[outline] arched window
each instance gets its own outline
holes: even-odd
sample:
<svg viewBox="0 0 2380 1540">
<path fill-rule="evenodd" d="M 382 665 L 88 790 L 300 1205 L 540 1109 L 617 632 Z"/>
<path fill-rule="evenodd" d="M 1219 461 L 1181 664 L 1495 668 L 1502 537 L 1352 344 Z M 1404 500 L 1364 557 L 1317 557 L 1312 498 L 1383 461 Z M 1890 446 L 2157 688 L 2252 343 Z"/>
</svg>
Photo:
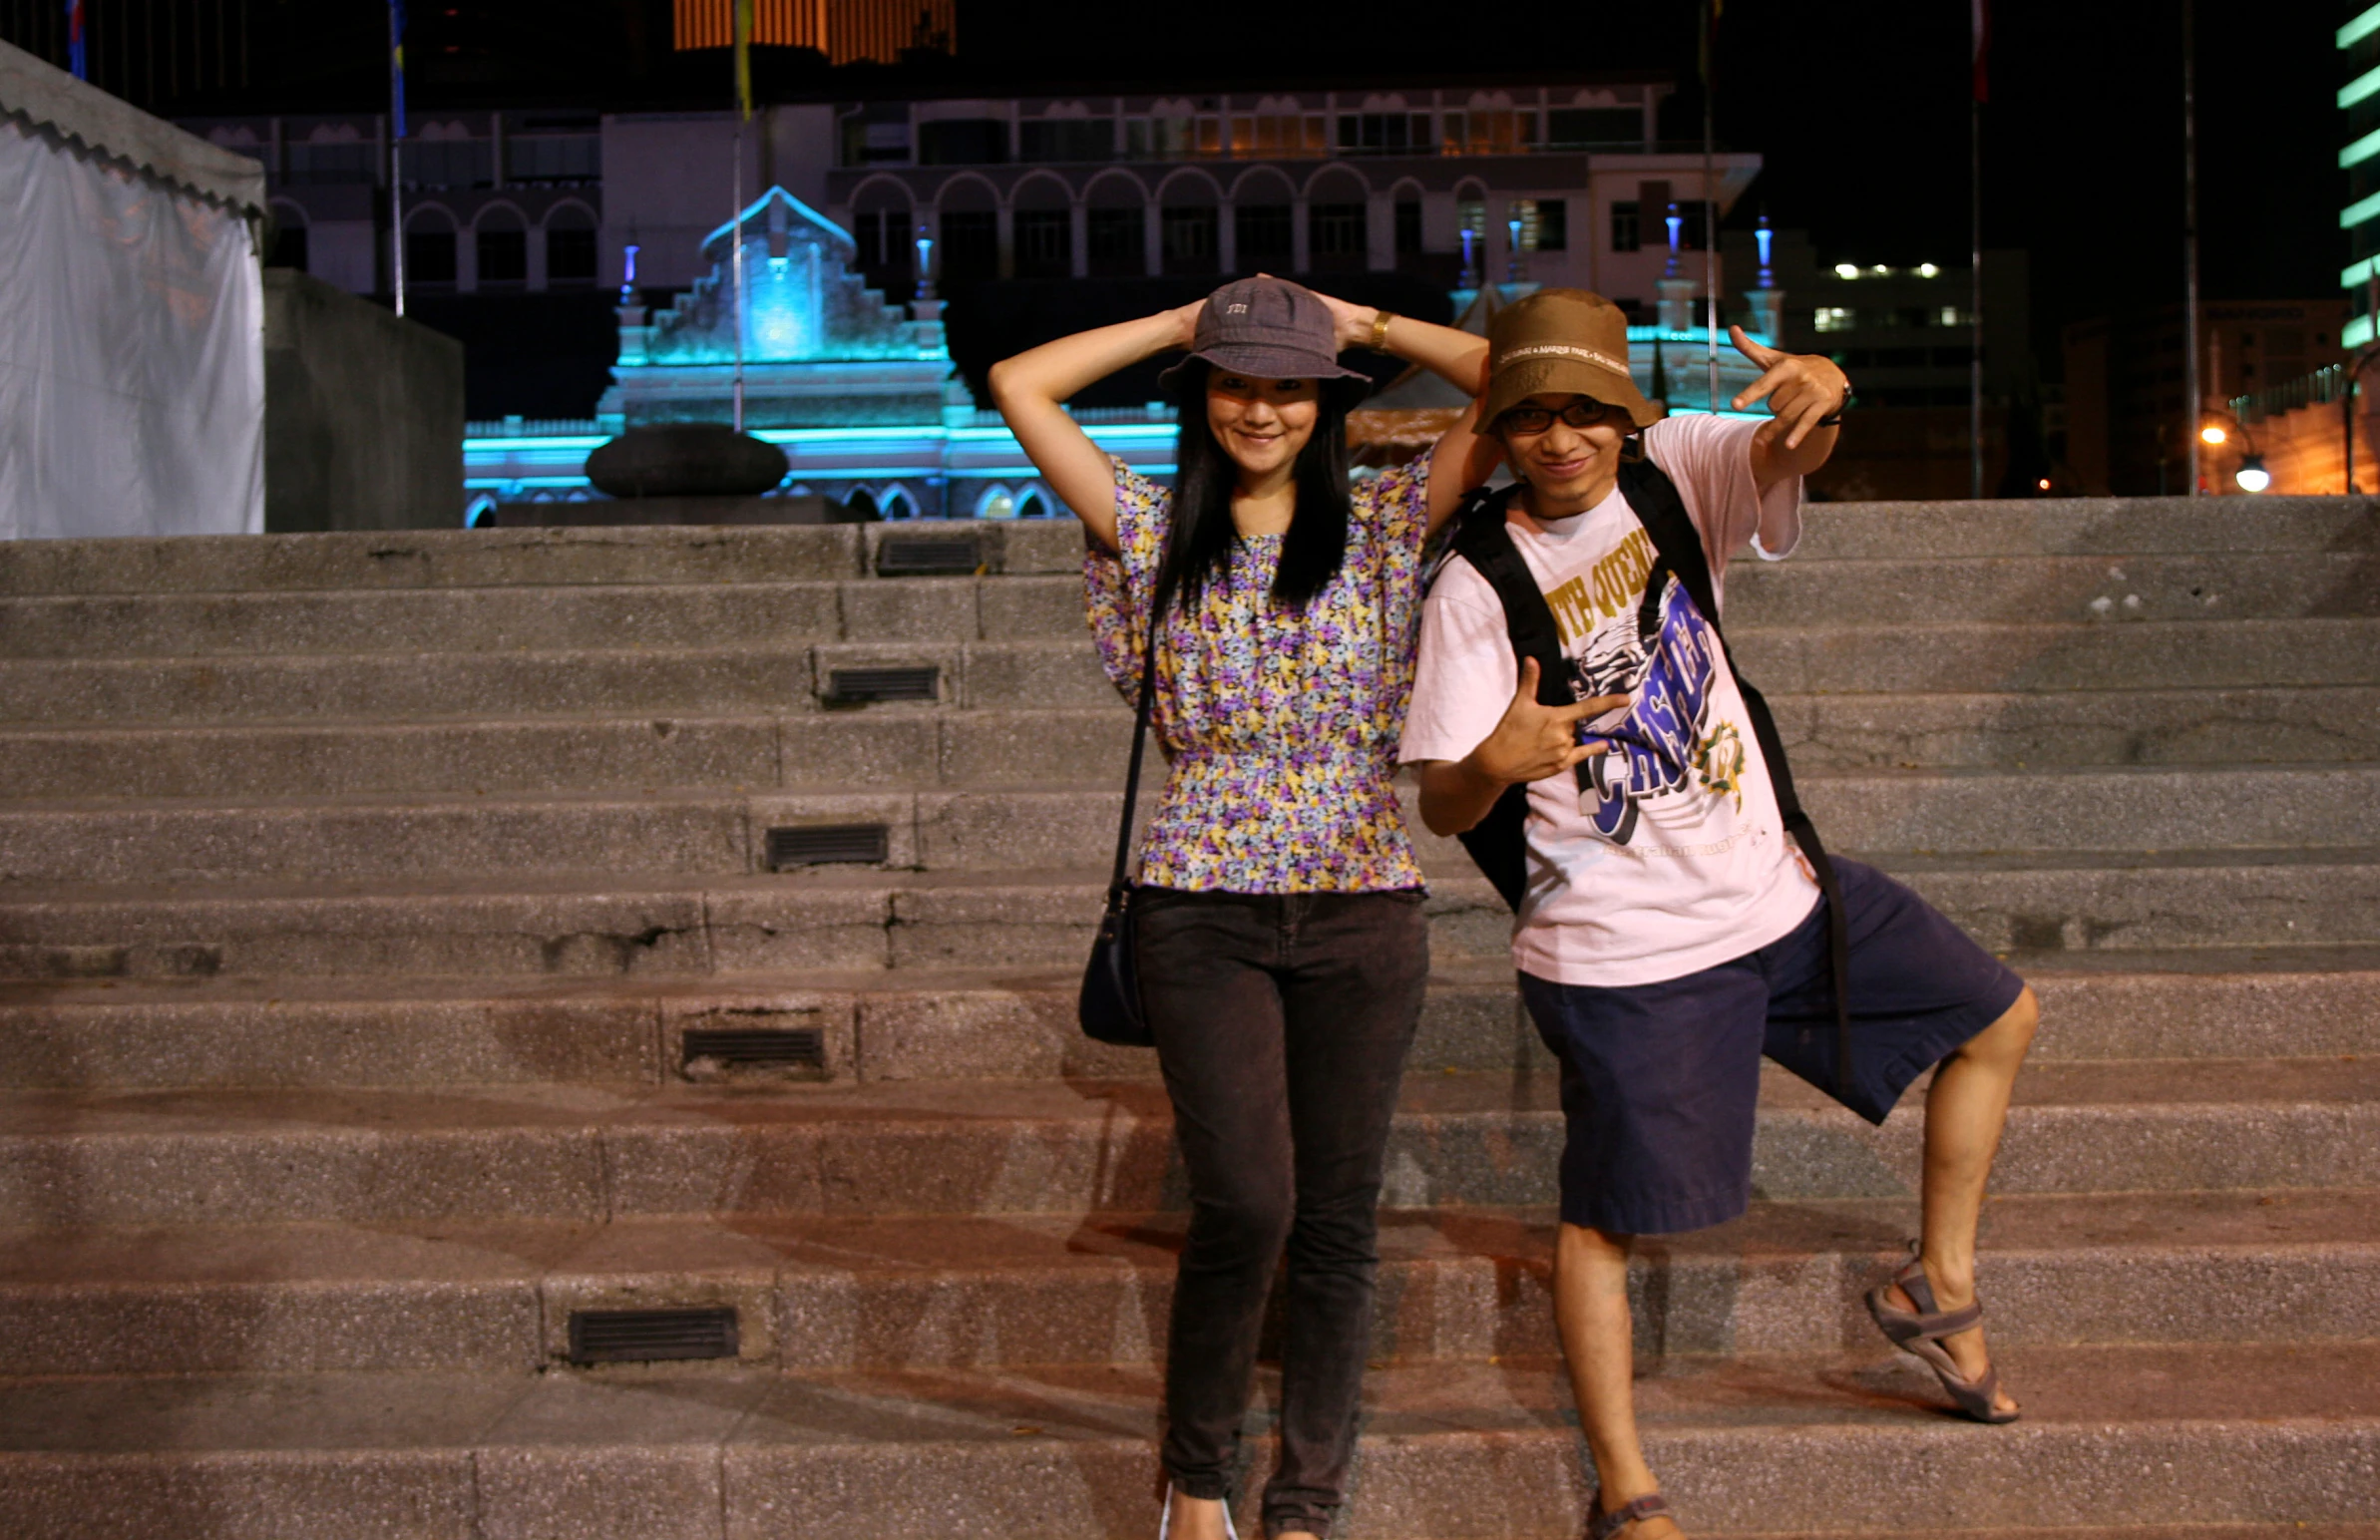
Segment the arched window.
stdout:
<svg viewBox="0 0 2380 1540">
<path fill-rule="evenodd" d="M 523 284 L 528 276 L 528 255 L 526 222 L 519 211 L 508 204 L 496 204 L 485 210 L 475 225 L 475 232 L 478 282 L 483 285 Z"/>
<path fill-rule="evenodd" d="M 564 202 L 550 211 L 545 221 L 546 269 L 548 285 L 574 285 L 593 282 L 597 274 L 596 223 L 591 211 L 577 202 Z"/>
<path fill-rule="evenodd" d="M 1160 215 L 1160 251 L 1163 271 L 1168 275 L 1211 275 L 1220 271 L 1220 218 L 1216 187 L 1204 175 L 1193 173 L 1173 177 L 1161 191 Z"/>
<path fill-rule="evenodd" d="M 858 267 L 869 287 L 881 290 L 889 301 L 903 303 L 914 297 L 914 218 L 905 190 L 897 183 L 877 180 L 860 189 L 854 202 L 853 232 L 858 252 Z"/>
<path fill-rule="evenodd" d="M 905 490 L 895 486 L 887 489 L 882 505 L 882 516 L 888 521 L 913 519 L 918 517 L 917 508 Z"/>
<path fill-rule="evenodd" d="M 308 270 L 308 235 L 307 222 L 302 208 L 292 200 L 274 199 L 269 206 L 271 243 L 265 262 L 269 266 Z"/>
<path fill-rule="evenodd" d="M 457 258 L 456 230 L 450 213 L 435 205 L 421 205 L 407 216 L 405 250 L 407 284 L 431 285 L 452 283 L 456 280 Z"/>
<path fill-rule="evenodd" d="M 1267 170 L 1245 177 L 1233 191 L 1237 269 L 1243 272 L 1269 271 L 1286 274 L 1293 262 L 1292 191 L 1286 179 Z"/>
<path fill-rule="evenodd" d="M 1032 519 L 1052 516 L 1052 509 L 1038 491 L 1027 493 L 1016 509 L 1016 517 L 1020 519 Z"/>
<path fill-rule="evenodd" d="M 1086 231 L 1089 269 L 1092 276 L 1142 276 L 1147 274 L 1145 231 L 1146 194 L 1138 182 L 1123 174 L 1101 177 L 1089 189 Z"/>
<path fill-rule="evenodd" d="M 991 187 L 975 177 L 958 178 L 943 190 L 938 202 L 941 243 L 937 258 L 940 278 L 955 283 L 993 279 L 998 276 L 997 200 Z"/>
<path fill-rule="evenodd" d="M 1341 167 L 1323 172 L 1308 189 L 1309 247 L 1311 268 L 1317 272 L 1363 271 L 1368 263 L 1368 191 L 1360 179 Z"/>
<path fill-rule="evenodd" d="M 851 514 L 864 521 L 873 521 L 881 517 L 876 499 L 865 487 L 854 488 L 843 500 L 845 507 Z"/>
<path fill-rule="evenodd" d="M 1014 272 L 1017 277 L 1060 278 L 1070 276 L 1073 268 L 1071 197 L 1064 184 L 1051 177 L 1037 175 L 1020 184 L 1014 194 L 1013 231 Z"/>
</svg>

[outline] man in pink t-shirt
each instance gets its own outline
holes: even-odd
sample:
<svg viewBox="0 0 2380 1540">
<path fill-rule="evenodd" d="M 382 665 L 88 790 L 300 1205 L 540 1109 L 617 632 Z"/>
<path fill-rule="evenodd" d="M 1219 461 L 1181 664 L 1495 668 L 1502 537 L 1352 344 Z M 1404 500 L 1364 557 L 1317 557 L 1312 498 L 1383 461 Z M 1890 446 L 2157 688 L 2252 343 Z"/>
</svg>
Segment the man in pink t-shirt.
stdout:
<svg viewBox="0 0 2380 1540">
<path fill-rule="evenodd" d="M 1716 612 L 1730 554 L 1747 545 L 1776 561 L 1798 541 L 1800 480 L 1830 454 L 1850 383 L 1828 359 L 1780 353 L 1735 332 L 1738 347 L 1766 372 L 1735 404 L 1769 400 L 1768 421 L 1707 415 L 1662 419 L 1629 378 L 1624 316 L 1598 295 L 1545 289 L 1499 312 L 1490 331 L 1490 382 L 1479 420 L 1501 439 L 1519 488 L 1505 509 L 1503 531 L 1533 583 L 1557 632 L 1567 705 L 1541 704 L 1538 661 L 1517 659 L 1505 607 L 1489 578 L 1457 555 L 1429 591 L 1400 759 L 1416 766 L 1424 822 L 1441 836 L 1474 829 L 1514 784 L 1529 788 L 1513 947 L 1524 1001 L 1561 1067 L 1566 1124 L 1555 1279 L 1557 1321 L 1600 1486 L 1589 1536 L 1649 1540 L 1680 1534 L 1644 1458 L 1634 1424 L 1626 1270 L 1632 1237 L 1724 1224 L 1748 1207 L 1760 1059 L 1765 1053 L 1876 1123 L 1928 1067 L 1923 1234 L 1915 1259 L 1868 1297 L 1879 1327 L 1934 1367 L 1961 1410 L 1981 1421 L 2010 1421 L 2017 1411 L 1990 1368 L 1974 1303 L 1974 1239 L 1987 1175 L 2038 1009 L 2023 981 L 1902 885 L 1855 861 L 1833 861 L 1849 943 L 1845 995 L 1851 1052 L 1837 1065 L 1828 905 L 1782 818 L 1777 787 L 1717 626 L 1661 553 L 1622 481 L 1646 497 L 1676 496 L 1698 540 Z"/>
</svg>

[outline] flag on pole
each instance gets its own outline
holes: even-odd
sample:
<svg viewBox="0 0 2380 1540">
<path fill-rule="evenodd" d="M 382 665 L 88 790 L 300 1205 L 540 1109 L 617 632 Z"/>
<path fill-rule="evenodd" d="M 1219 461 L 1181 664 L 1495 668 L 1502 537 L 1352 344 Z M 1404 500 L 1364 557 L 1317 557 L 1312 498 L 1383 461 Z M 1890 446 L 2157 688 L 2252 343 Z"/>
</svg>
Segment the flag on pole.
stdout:
<svg viewBox="0 0 2380 1540">
<path fill-rule="evenodd" d="M 750 46 L 753 30 L 753 0 L 733 0 L 733 44 L 736 98 L 740 120 L 748 121 L 752 115 L 752 98 L 750 60 Z"/>
<path fill-rule="evenodd" d="M 1989 0 L 1972 0 L 1972 45 L 1973 100 L 1978 103 L 1988 103 L 1988 57 L 1990 41 Z"/>
<path fill-rule="evenodd" d="M 64 0 L 67 20 L 69 62 L 71 73 L 79 80 L 88 80 L 88 72 L 85 27 L 84 0 Z"/>
<path fill-rule="evenodd" d="M 406 24 L 403 0 L 390 0 L 390 46 L 392 125 L 394 138 L 403 139 L 407 133 L 405 103 L 404 59 L 403 38 Z"/>
</svg>

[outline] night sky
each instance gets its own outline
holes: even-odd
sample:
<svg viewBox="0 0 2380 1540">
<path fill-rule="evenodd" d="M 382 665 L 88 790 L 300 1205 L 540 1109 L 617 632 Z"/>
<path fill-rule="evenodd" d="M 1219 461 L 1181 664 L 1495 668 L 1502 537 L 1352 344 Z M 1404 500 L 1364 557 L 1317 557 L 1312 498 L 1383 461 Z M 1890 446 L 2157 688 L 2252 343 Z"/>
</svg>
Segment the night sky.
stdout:
<svg viewBox="0 0 2380 1540">
<path fill-rule="evenodd" d="M 992 93 L 1062 85 L 1241 85 L 1551 71 L 1663 71 L 1679 82 L 1663 138 L 1700 139 L 1696 0 L 1430 4 L 1415 0 L 1272 0 L 1253 6 L 1119 4 L 1116 0 L 960 0 L 959 58 L 926 73 Z M 1963 263 L 1968 244 L 1969 0 L 1725 0 L 1717 44 L 1719 141 L 1764 154 L 1768 168 L 1734 217 L 1810 230 L 1822 261 Z M 1985 243 L 2030 249 L 2037 360 L 2046 378 L 2061 374 L 2058 333 L 2065 323 L 2182 297 L 2181 0 L 1995 0 L 1990 104 L 1985 108 Z M 2347 245 L 2335 222 L 2345 181 L 2335 162 L 2344 117 L 2332 105 L 2341 67 L 2330 39 L 2344 7 L 2321 0 L 2222 5 L 2198 0 L 2203 293 L 2210 299 L 2303 298 L 2333 294 Z M 727 96 L 723 54 L 671 55 L 668 0 L 413 0 L 410 51 L 418 106 L 685 107 Z M 385 6 L 379 0 L 246 0 L 253 33 L 248 88 L 142 103 L 167 113 L 377 108 L 385 98 Z M 765 49 L 755 69 L 763 92 L 835 93 L 860 80 L 896 93 L 907 70 L 863 66 L 836 80 L 815 56 Z M 54 11 L 50 0 L 0 0 L 0 36 Z M 171 0 L 91 0 L 100 15 Z"/>
</svg>

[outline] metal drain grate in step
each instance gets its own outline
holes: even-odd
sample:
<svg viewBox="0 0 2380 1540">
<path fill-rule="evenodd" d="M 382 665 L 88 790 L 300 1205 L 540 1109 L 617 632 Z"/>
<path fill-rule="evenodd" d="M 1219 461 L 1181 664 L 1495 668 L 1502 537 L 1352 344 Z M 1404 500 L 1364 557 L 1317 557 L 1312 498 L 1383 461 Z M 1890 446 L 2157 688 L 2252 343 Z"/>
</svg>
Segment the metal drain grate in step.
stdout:
<svg viewBox="0 0 2380 1540">
<path fill-rule="evenodd" d="M 739 1355 L 738 1316 L 732 1307 L 635 1310 L 596 1310 L 572 1312 L 569 1324 L 571 1361 L 585 1363 L 730 1358 Z"/>
<path fill-rule="evenodd" d="M 877 546 L 877 575 L 887 577 L 975 575 L 984 568 L 983 558 L 978 542 L 972 538 L 886 537 Z"/>
<path fill-rule="evenodd" d="M 826 1063 L 826 1046 L 822 1028 L 688 1028 L 682 1033 L 681 1068 L 707 1059 L 722 1069 L 753 1068 L 824 1071 Z"/>
<path fill-rule="evenodd" d="M 786 826 L 768 829 L 766 837 L 766 857 L 770 871 L 820 864 L 883 864 L 889 860 L 889 827 L 883 824 Z"/>
<path fill-rule="evenodd" d="M 939 697 L 939 665 L 839 668 L 830 670 L 826 700 L 832 704 L 853 704 L 900 701 L 936 701 Z"/>
</svg>

